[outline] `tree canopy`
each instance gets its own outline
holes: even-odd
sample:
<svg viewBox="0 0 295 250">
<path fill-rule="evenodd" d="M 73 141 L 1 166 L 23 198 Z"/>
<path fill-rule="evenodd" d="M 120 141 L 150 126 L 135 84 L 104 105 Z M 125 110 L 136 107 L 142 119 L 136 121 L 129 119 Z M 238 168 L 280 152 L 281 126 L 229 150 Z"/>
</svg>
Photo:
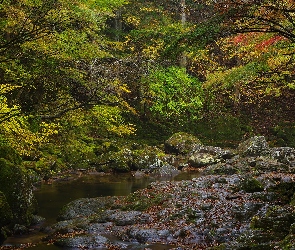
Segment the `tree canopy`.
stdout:
<svg viewBox="0 0 295 250">
<path fill-rule="evenodd" d="M 129 136 L 136 132 L 136 123 L 144 122 L 161 124 L 169 129 L 179 130 L 222 117 L 232 117 L 246 123 L 260 133 L 268 132 L 282 120 L 292 122 L 295 79 L 294 72 L 294 39 L 295 5 L 293 0 L 276 1 L 272 0 L 222 1 L 205 0 L 197 1 L 188 0 L 150 1 L 116 0 L 65 1 L 59 0 L 3 0 L 0 4 L 0 123 L 0 131 L 3 141 L 11 143 L 22 155 L 31 158 L 45 156 L 44 149 L 49 145 L 70 145 L 74 152 L 80 152 L 82 158 L 90 152 L 94 153 L 99 140 Z M 21 143 L 16 142 L 20 137 Z"/>
</svg>

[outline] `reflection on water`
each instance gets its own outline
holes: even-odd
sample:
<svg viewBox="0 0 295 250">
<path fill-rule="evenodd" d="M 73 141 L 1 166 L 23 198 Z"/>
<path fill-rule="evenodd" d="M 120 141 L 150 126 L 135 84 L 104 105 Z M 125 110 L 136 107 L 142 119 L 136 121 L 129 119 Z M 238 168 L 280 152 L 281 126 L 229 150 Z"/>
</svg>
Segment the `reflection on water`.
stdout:
<svg viewBox="0 0 295 250">
<path fill-rule="evenodd" d="M 54 223 L 60 210 L 63 206 L 71 201 L 81 198 L 90 198 L 102 196 L 124 196 L 139 189 L 144 188 L 152 181 L 147 178 L 135 179 L 129 174 L 122 174 L 118 175 L 108 175 L 104 176 L 94 175 L 90 175 L 84 176 L 76 180 L 64 182 L 55 182 L 51 185 L 43 183 L 38 191 L 34 192 L 39 204 L 39 215 L 46 218 L 49 223 Z"/>
<path fill-rule="evenodd" d="M 59 212 L 62 207 L 71 201 L 81 198 L 90 198 L 102 196 L 125 196 L 137 190 L 145 188 L 154 180 L 148 177 L 140 178 L 136 178 L 129 174 L 105 175 L 90 174 L 81 177 L 75 180 L 67 181 L 58 181 L 48 184 L 43 183 L 35 192 L 35 195 L 39 205 L 39 210 L 38 214 L 46 219 L 46 225 L 55 223 Z M 29 243 L 35 243 L 39 242 L 43 235 L 40 233 L 33 233 L 35 234 L 16 237 L 10 237 L 5 241 L 4 245 L 19 245 Z M 193 178 L 199 175 L 198 173 L 182 173 L 172 179 L 176 181 Z M 44 249 L 48 250 L 59 249 L 61 248 L 51 245 L 52 246 L 42 245 L 37 245 L 39 246 L 29 248 L 36 250 Z M 168 249 L 167 246 L 155 245 L 151 246 L 148 246 L 148 248 L 157 250 Z M 145 249 L 143 248 L 131 248 L 134 249 Z"/>
</svg>

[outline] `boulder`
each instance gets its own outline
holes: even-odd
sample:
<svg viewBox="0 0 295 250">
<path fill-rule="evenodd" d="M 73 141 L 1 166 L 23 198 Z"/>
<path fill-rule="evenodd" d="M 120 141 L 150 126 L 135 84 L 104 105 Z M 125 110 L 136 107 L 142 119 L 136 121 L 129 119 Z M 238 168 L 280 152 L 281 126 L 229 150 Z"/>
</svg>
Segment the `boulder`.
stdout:
<svg viewBox="0 0 295 250">
<path fill-rule="evenodd" d="M 3 240 L 5 236 L 3 232 L 6 232 L 5 225 L 9 224 L 10 231 L 21 232 L 18 230 L 14 230 L 15 225 L 19 225 L 18 228 L 23 228 L 28 226 L 31 224 L 33 216 L 36 212 L 37 208 L 37 203 L 35 198 L 33 194 L 33 187 L 29 177 L 23 170 L 21 166 L 22 162 L 20 157 L 13 148 L 7 145 L 1 145 L 0 149 L 0 207 L 1 212 L 0 229 Z"/>
<path fill-rule="evenodd" d="M 271 148 L 270 153 L 271 157 L 278 160 L 280 162 L 288 164 L 293 163 L 295 163 L 295 149 L 290 147 L 274 147 L 276 148 Z"/>
<path fill-rule="evenodd" d="M 98 197 L 96 198 L 83 198 L 75 200 L 69 203 L 63 207 L 59 214 L 58 219 L 60 221 L 75 219 L 81 217 L 89 216 L 94 215 L 99 212 L 103 210 L 106 206 L 110 206 L 112 204 L 116 203 L 116 200 L 118 200 L 118 197 Z"/>
<path fill-rule="evenodd" d="M 0 245 L 5 240 L 7 236 L 5 228 L 6 224 L 7 225 L 11 222 L 12 218 L 12 212 L 4 194 L 0 190 L 0 215 L 1 213 L 0 220 Z"/>
<path fill-rule="evenodd" d="M 107 161 L 109 166 L 113 171 L 120 172 L 128 172 L 132 170 L 134 171 L 139 170 L 144 170 L 150 172 L 162 166 L 164 163 L 162 159 L 164 155 L 163 151 L 156 147 L 143 145 L 143 146 L 135 149 L 131 148 L 124 148 L 117 152 L 112 152 L 108 157 Z"/>
<path fill-rule="evenodd" d="M 165 152 L 169 154 L 177 154 L 175 155 L 182 154 L 189 154 L 189 153 L 197 148 L 202 145 L 201 141 L 196 137 L 190 134 L 182 132 L 181 132 L 173 134 L 168 140 L 166 140 L 164 144 L 165 148 Z"/>
<path fill-rule="evenodd" d="M 159 168 L 164 165 L 163 159 L 164 153 L 163 151 L 156 147 L 152 146 L 144 146 L 144 147 L 132 151 L 132 158 L 130 162 L 130 168 L 133 170 L 145 170 L 152 171 Z"/>
<path fill-rule="evenodd" d="M 0 158 L 0 184 L 1 182 L 0 191 L 4 194 L 11 209 L 13 217 L 12 222 L 15 223 L 25 225 L 30 225 L 33 215 L 37 209 L 37 205 L 36 200 L 33 194 L 33 189 L 32 184 L 26 174 L 22 170 L 19 166 L 6 160 L 7 159 Z"/>
<path fill-rule="evenodd" d="M 221 147 L 205 146 L 200 146 L 193 151 L 192 151 L 189 157 L 188 162 L 191 166 L 196 167 L 201 167 L 218 163 L 219 162 L 226 160 L 224 159 L 229 159 L 233 157 L 234 153 L 229 150 L 225 150 L 220 148 Z"/>
<path fill-rule="evenodd" d="M 0 222 L 0 227 L 2 227 L 10 223 L 12 219 L 12 212 L 10 207 L 4 194 L 0 190 L 0 215 L 1 213 Z"/>
<path fill-rule="evenodd" d="M 172 179 L 174 177 L 180 173 L 180 171 L 173 166 L 168 164 L 164 164 L 164 165 L 158 168 L 151 173 L 151 177 L 152 176 L 160 180 Z"/>
<path fill-rule="evenodd" d="M 260 156 L 269 154 L 269 146 L 264 136 L 254 136 L 243 142 L 238 145 L 237 152 L 242 156 Z"/>
<path fill-rule="evenodd" d="M 98 249 L 104 248 L 102 249 L 107 249 L 107 245 L 109 242 L 107 238 L 100 235 L 92 236 L 94 235 L 85 235 L 81 236 L 77 236 L 72 238 L 64 238 L 57 240 L 55 244 L 64 248 L 86 249 L 94 249 L 100 248 Z"/>
</svg>

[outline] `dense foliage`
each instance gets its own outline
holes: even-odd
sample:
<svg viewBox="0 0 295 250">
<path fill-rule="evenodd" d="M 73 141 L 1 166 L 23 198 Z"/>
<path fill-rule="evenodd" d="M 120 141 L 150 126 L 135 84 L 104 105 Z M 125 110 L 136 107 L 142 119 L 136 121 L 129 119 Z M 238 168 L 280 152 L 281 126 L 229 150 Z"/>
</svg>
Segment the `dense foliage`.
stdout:
<svg viewBox="0 0 295 250">
<path fill-rule="evenodd" d="M 265 134 L 276 144 L 294 146 L 295 125 L 293 105 L 295 97 L 294 46 L 295 4 L 292 0 L 275 1 L 269 0 L 229 1 L 191 0 L 147 1 L 119 0 L 63 1 L 25 0 L 19 1 L 5 0 L 0 2 L 0 132 L 1 144 L 10 145 L 23 157 L 26 169 L 35 171 L 44 177 L 67 167 L 88 167 L 97 165 L 97 158 L 110 150 L 114 150 L 127 140 L 147 139 L 154 142 L 154 138 L 146 138 L 151 135 L 160 140 L 159 134 L 184 130 L 192 132 L 205 140 L 230 144 L 250 134 Z M 157 130 L 151 133 L 148 129 Z"/>
</svg>

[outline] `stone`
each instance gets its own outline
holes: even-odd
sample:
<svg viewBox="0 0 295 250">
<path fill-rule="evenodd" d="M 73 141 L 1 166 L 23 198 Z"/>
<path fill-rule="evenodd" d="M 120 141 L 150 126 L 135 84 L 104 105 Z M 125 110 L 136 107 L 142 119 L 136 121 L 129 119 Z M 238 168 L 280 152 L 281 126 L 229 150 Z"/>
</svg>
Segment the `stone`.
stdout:
<svg viewBox="0 0 295 250">
<path fill-rule="evenodd" d="M 278 160 L 280 162 L 285 163 L 289 164 L 287 163 L 295 162 L 295 150 L 294 148 L 286 147 L 275 147 L 270 150 L 270 154 L 273 158 Z"/>
<path fill-rule="evenodd" d="M 269 154 L 269 146 L 264 136 L 254 136 L 243 142 L 238 145 L 237 152 L 242 156 L 260 156 Z"/>
<path fill-rule="evenodd" d="M 33 187 L 31 181 L 29 177 L 23 170 L 21 165 L 22 161 L 20 157 L 12 147 L 5 145 L 0 145 L 0 150 L 0 208 L 3 212 L 3 215 L 1 212 L 2 222 L 0 219 L 0 232 L 8 232 L 9 230 L 4 229 L 5 225 L 9 223 L 9 228 L 13 233 L 13 227 L 18 224 L 18 228 L 24 228 L 21 230 L 15 230 L 15 232 L 22 232 L 26 231 L 28 226 L 31 224 L 33 216 L 37 210 L 37 202 L 33 194 Z M 5 238 L 2 233 L 2 239 Z"/>
<path fill-rule="evenodd" d="M 111 204 L 116 201 L 116 197 L 99 197 L 95 198 L 83 198 L 76 200 L 72 201 L 62 208 L 58 217 L 59 221 L 75 219 L 81 217 L 89 216 L 94 215 L 104 208 L 107 204 Z"/>
<path fill-rule="evenodd" d="M 196 137 L 190 134 L 182 132 L 181 132 L 173 134 L 169 139 L 166 140 L 164 144 L 166 153 L 174 154 L 178 155 L 179 154 L 188 154 L 192 151 L 196 149 L 198 147 L 202 145 L 201 141 Z"/>
<path fill-rule="evenodd" d="M 109 242 L 107 238 L 100 235 L 92 236 L 94 235 L 85 235 L 81 236 L 76 236 L 72 238 L 64 238 L 60 239 L 55 242 L 55 245 L 60 246 L 64 248 L 71 248 L 88 249 L 101 248 L 106 249 L 107 247 L 107 243 Z"/>
</svg>

